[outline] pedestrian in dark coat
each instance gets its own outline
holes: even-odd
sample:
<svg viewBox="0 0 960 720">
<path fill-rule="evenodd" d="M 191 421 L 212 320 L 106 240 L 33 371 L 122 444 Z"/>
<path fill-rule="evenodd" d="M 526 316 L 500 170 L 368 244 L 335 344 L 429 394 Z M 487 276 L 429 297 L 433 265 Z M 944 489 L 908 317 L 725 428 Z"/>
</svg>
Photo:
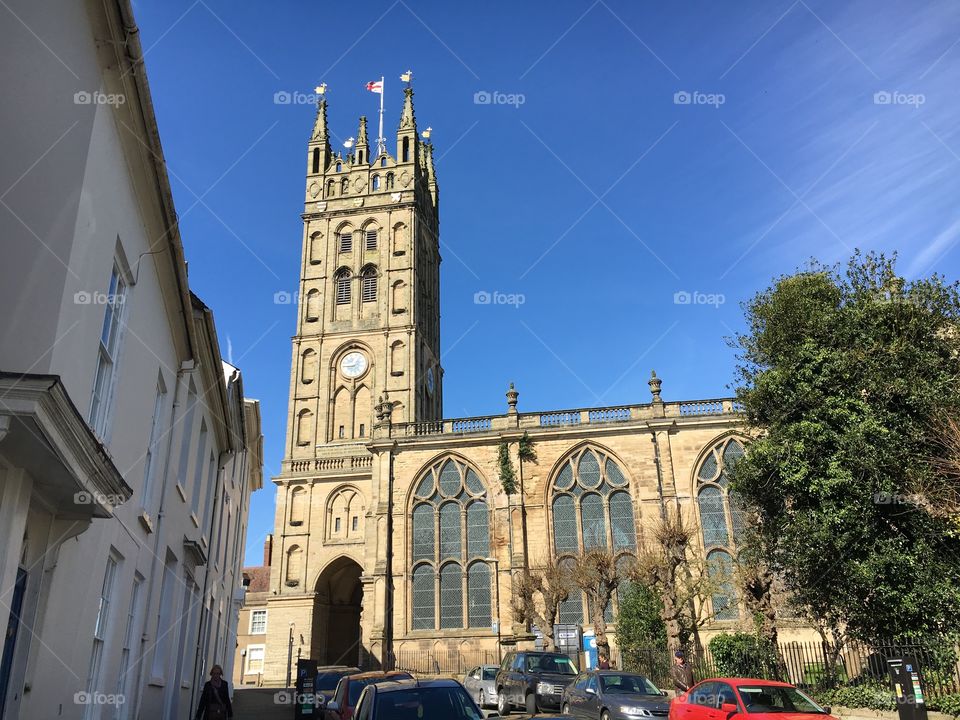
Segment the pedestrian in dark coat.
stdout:
<svg viewBox="0 0 960 720">
<path fill-rule="evenodd" d="M 214 665 L 210 672 L 211 679 L 204 684 L 195 716 L 195 720 L 223 720 L 233 717 L 232 706 L 229 695 L 228 682 L 222 679 L 223 673 L 222 666 Z"/>
<path fill-rule="evenodd" d="M 675 693 L 678 696 L 688 691 L 694 684 L 694 679 L 692 667 L 686 661 L 683 651 L 675 651 L 674 664 L 671 670 L 671 677 L 673 681 Z"/>
</svg>

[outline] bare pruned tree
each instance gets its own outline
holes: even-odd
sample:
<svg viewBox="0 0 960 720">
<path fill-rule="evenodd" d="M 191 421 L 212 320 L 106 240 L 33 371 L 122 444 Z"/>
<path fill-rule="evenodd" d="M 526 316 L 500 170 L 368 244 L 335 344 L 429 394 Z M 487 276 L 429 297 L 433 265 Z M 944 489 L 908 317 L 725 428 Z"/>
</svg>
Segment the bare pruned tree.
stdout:
<svg viewBox="0 0 960 720">
<path fill-rule="evenodd" d="M 666 627 L 667 641 L 670 650 L 685 647 L 692 640 L 699 648 L 699 629 L 715 615 L 711 599 L 716 590 L 732 578 L 723 578 L 712 572 L 693 541 L 693 533 L 684 520 L 681 509 L 676 506 L 666 509 L 654 526 L 646 544 L 641 550 L 630 577 L 651 587 L 661 595 L 663 602 L 662 618 Z"/>
<path fill-rule="evenodd" d="M 609 644 L 606 632 L 607 628 L 605 614 L 613 596 L 622 581 L 626 579 L 624 570 L 618 567 L 616 555 L 607 548 L 596 547 L 588 550 L 574 559 L 571 569 L 571 579 L 574 585 L 585 593 L 588 604 L 588 611 L 594 630 L 598 652 L 609 656 Z"/>
<path fill-rule="evenodd" d="M 571 588 L 570 570 L 564 565 L 547 561 L 534 568 L 520 571 L 514 576 L 513 584 L 512 608 L 514 620 L 519 623 L 534 624 L 540 629 L 544 636 L 545 648 L 549 650 L 555 649 L 554 626 L 561 604 L 568 599 Z"/>
</svg>

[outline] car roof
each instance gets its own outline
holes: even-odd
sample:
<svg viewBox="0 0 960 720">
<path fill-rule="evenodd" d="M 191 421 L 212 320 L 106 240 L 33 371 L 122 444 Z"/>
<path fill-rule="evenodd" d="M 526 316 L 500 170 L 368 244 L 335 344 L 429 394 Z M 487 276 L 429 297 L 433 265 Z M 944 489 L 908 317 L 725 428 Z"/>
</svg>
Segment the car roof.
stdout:
<svg viewBox="0 0 960 720">
<path fill-rule="evenodd" d="M 732 677 L 719 677 L 715 678 L 710 678 L 702 680 L 700 684 L 707 682 L 721 682 L 739 684 L 757 685 L 777 687 L 794 687 L 793 685 L 780 681 L 754 678 Z"/>
<path fill-rule="evenodd" d="M 384 683 L 378 683 L 376 686 L 377 693 L 391 692 L 413 688 L 433 688 L 437 687 L 456 688 L 462 688 L 460 683 L 451 679 L 419 680 L 403 679 Z"/>
<path fill-rule="evenodd" d="M 384 678 L 393 677 L 399 675 L 412 675 L 408 671 L 394 670 L 392 671 L 368 671 L 366 672 L 353 674 L 349 676 L 349 680 L 361 680 L 375 678 Z"/>
</svg>

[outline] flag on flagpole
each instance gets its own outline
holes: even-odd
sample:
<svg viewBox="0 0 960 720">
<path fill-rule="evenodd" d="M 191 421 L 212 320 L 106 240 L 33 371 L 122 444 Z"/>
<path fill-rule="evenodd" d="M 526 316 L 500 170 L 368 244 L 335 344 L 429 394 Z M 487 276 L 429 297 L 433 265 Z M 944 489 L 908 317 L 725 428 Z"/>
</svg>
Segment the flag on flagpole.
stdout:
<svg viewBox="0 0 960 720">
<path fill-rule="evenodd" d="M 371 81 L 366 84 L 366 89 L 374 93 L 383 94 L 383 81 Z"/>
</svg>

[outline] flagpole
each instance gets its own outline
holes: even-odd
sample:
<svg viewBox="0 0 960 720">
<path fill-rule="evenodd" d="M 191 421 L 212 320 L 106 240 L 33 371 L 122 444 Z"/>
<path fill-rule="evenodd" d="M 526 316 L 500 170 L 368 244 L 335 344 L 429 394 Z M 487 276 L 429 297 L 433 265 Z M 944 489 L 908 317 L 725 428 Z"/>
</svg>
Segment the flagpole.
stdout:
<svg viewBox="0 0 960 720">
<path fill-rule="evenodd" d="M 380 102 L 379 121 L 378 146 L 378 155 L 384 154 L 385 150 L 385 139 L 383 135 L 383 122 L 385 85 L 385 77 L 381 76 L 381 83 Z"/>
</svg>

